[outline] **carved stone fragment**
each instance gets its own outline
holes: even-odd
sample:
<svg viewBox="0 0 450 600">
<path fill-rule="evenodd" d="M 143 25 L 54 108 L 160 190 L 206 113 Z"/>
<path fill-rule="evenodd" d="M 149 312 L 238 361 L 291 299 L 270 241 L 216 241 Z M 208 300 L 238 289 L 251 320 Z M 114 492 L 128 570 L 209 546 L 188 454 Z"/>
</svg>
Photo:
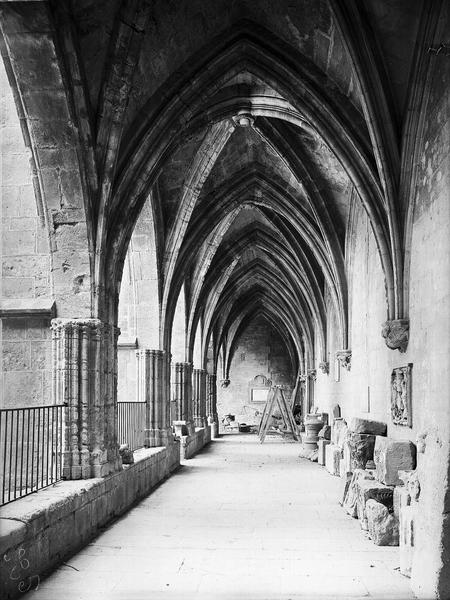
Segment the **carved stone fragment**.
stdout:
<svg viewBox="0 0 450 600">
<path fill-rule="evenodd" d="M 391 412 L 392 422 L 397 425 L 412 427 L 412 416 L 411 387 L 412 365 L 410 362 L 407 366 L 396 368 L 391 372 Z"/>
<path fill-rule="evenodd" d="M 385 505 L 373 499 L 369 499 L 366 504 L 365 509 L 369 534 L 370 537 L 375 544 L 379 546 L 399 546 L 399 530 L 398 521 Z"/>
<path fill-rule="evenodd" d="M 361 469 L 356 469 L 353 474 L 350 481 L 348 488 L 344 496 L 342 504 L 347 513 L 354 518 L 357 518 L 357 506 L 359 483 L 363 480 L 369 480 L 374 481 L 374 477 L 373 472 Z"/>
<path fill-rule="evenodd" d="M 353 471 L 357 468 L 364 469 L 368 461 L 373 459 L 374 454 L 375 436 L 370 434 L 357 433 L 349 431 L 347 435 L 347 442 L 350 452 L 350 462 L 348 470 Z"/>
<path fill-rule="evenodd" d="M 352 370 L 351 369 L 351 363 L 352 351 L 350 350 L 342 350 L 337 352 L 336 353 L 336 357 L 339 362 L 340 365 L 348 371 Z"/>
<path fill-rule="evenodd" d="M 134 464 L 134 455 L 132 450 L 130 450 L 128 444 L 123 444 L 119 446 L 119 454 L 122 460 L 122 464 Z"/>
<path fill-rule="evenodd" d="M 374 459 L 376 467 L 377 479 L 381 482 L 388 485 L 400 485 L 399 470 L 410 470 L 415 469 L 416 463 L 416 448 L 414 444 L 408 440 L 404 441 L 398 441 L 376 435 L 374 454 Z"/>
<path fill-rule="evenodd" d="M 368 500 L 373 499 L 386 506 L 389 510 L 393 511 L 393 488 L 385 485 L 376 480 L 360 480 L 357 485 L 357 514 L 360 521 L 361 528 L 364 530 L 368 530 L 367 516 L 365 508 Z"/>
<path fill-rule="evenodd" d="M 319 464 L 323 466 L 325 465 L 326 451 L 326 447 L 331 443 L 330 440 L 321 438 L 323 439 L 319 439 L 318 444 L 318 464 Z"/>
<path fill-rule="evenodd" d="M 405 319 L 400 319 L 396 320 L 390 320 L 383 323 L 382 328 L 382 335 L 385 339 L 386 345 L 391 349 L 397 349 L 402 353 L 406 351 L 409 338 L 409 320 Z"/>
<path fill-rule="evenodd" d="M 349 430 L 355 433 L 365 434 L 369 434 L 385 436 L 387 431 L 387 425 L 383 422 L 355 417 L 350 420 L 349 426 Z"/>
</svg>

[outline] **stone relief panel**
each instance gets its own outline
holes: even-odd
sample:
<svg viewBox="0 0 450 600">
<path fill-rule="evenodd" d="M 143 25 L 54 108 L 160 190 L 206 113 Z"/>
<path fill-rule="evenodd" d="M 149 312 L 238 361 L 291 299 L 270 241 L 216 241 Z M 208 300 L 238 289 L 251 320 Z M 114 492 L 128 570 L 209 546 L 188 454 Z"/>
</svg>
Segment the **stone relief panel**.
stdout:
<svg viewBox="0 0 450 600">
<path fill-rule="evenodd" d="M 391 376 L 391 412 L 392 422 L 396 425 L 412 427 L 412 400 L 411 396 L 412 386 L 412 362 L 407 365 L 393 369 Z"/>
</svg>

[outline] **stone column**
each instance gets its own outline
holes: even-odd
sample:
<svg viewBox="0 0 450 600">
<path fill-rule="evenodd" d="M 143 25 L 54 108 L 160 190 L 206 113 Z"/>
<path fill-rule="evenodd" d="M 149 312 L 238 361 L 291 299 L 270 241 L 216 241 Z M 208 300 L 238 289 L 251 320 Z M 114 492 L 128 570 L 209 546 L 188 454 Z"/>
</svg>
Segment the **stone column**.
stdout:
<svg viewBox="0 0 450 600">
<path fill-rule="evenodd" d="M 207 374 L 206 379 L 207 396 L 206 397 L 206 410 L 207 418 L 209 423 L 218 423 L 217 406 L 217 379 L 216 374 Z"/>
<path fill-rule="evenodd" d="M 53 382 L 52 393 L 54 402 L 66 405 L 63 449 L 63 478 L 68 479 L 84 479 L 96 477 L 103 477 L 122 468 L 118 451 L 117 436 L 117 405 L 116 401 L 117 379 L 117 345 L 118 329 L 97 319 L 52 319 Z"/>
<path fill-rule="evenodd" d="M 202 369 L 193 369 L 193 393 L 194 425 L 199 428 L 207 426 L 206 411 L 206 371 Z"/>
<path fill-rule="evenodd" d="M 176 403 L 176 419 L 174 423 L 177 435 L 191 435 L 194 431 L 194 427 L 192 419 L 192 364 L 185 362 L 177 362 L 172 365 L 173 383 L 173 398 Z"/>
<path fill-rule="evenodd" d="M 316 372 L 315 368 L 308 370 L 308 374 L 306 382 L 307 388 L 306 387 L 307 405 L 307 409 L 306 414 L 310 414 L 312 412 L 315 402 L 315 392 Z"/>
<path fill-rule="evenodd" d="M 169 389 L 170 377 L 169 373 L 170 361 L 167 352 L 160 350 L 143 349 L 136 351 L 138 380 L 137 384 L 138 394 L 138 400 L 146 403 L 146 414 L 144 436 L 144 447 L 151 447 L 165 446 L 171 443 L 173 439 L 170 424 L 170 416 Z"/>
</svg>

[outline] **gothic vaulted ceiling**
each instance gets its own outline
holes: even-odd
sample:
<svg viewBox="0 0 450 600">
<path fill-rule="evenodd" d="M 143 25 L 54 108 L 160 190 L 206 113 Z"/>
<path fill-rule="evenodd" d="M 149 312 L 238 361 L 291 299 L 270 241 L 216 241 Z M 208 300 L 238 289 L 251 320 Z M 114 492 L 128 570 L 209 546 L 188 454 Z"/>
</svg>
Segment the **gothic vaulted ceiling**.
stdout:
<svg viewBox="0 0 450 600">
<path fill-rule="evenodd" d="M 155 226 L 162 347 L 170 346 L 170 329 L 180 289 L 186 291 L 188 343 L 192 349 L 199 323 L 204 333 L 204 353 L 212 343 L 216 354 L 222 345 L 229 354 L 250 320 L 261 316 L 278 329 L 297 365 L 326 355 L 326 298 L 336 311 L 342 349 L 348 346 L 345 247 L 351 203 L 360 202 L 370 219 L 386 281 L 387 319 L 405 318 L 403 269 L 407 238 L 408 186 L 400 180 L 401 164 L 407 160 L 404 141 L 412 126 L 408 119 L 417 89 L 416 74 L 424 55 L 419 52 L 438 17 L 443 2 L 432 0 L 216 0 L 207 3 L 202 0 L 78 0 L 36 3 L 34 20 L 25 17 L 20 3 L 2 3 L 6 55 L 14 66 L 14 27 L 23 20 L 28 31 L 46 28 L 42 43 L 52 44 L 71 95 L 72 111 L 82 149 L 86 182 L 85 207 L 89 220 L 98 315 L 113 313 L 123 263 L 136 220 L 145 201 L 151 201 Z M 17 86 L 21 89 L 20 73 L 16 72 Z"/>
</svg>

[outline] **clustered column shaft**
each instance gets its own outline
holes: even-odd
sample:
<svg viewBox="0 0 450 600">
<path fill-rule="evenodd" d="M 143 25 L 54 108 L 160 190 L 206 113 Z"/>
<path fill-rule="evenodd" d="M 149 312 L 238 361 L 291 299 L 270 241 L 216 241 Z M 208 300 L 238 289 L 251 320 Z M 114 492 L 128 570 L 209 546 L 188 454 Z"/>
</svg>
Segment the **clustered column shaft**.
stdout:
<svg viewBox="0 0 450 600">
<path fill-rule="evenodd" d="M 193 369 L 193 393 L 194 423 L 195 427 L 204 427 L 207 425 L 206 414 L 206 371 L 202 369 Z"/>
<path fill-rule="evenodd" d="M 172 442 L 170 419 L 169 388 L 170 377 L 169 373 L 170 363 L 168 355 L 165 351 L 159 350 L 143 349 L 136 352 L 137 360 L 138 388 L 138 401 L 146 402 L 146 414 L 144 438 L 144 446 L 149 447 L 165 446 Z"/>
<path fill-rule="evenodd" d="M 206 408 L 207 418 L 209 423 L 218 423 L 217 406 L 217 379 L 216 374 L 207 374 L 206 379 L 207 394 L 206 399 Z"/>
<path fill-rule="evenodd" d="M 117 358 L 116 354 L 118 329 L 97 319 L 52 319 L 53 384 L 52 391 L 54 403 L 67 405 L 64 429 L 63 474 L 64 479 L 85 479 L 95 477 L 103 477 L 120 469 L 121 463 L 118 451 L 117 437 L 116 372 Z"/>
<path fill-rule="evenodd" d="M 176 404 L 176 421 L 180 424 L 186 425 L 185 433 L 193 433 L 192 410 L 192 364 L 187 362 L 178 362 L 173 364 L 173 388 L 172 386 L 173 399 Z"/>
</svg>

